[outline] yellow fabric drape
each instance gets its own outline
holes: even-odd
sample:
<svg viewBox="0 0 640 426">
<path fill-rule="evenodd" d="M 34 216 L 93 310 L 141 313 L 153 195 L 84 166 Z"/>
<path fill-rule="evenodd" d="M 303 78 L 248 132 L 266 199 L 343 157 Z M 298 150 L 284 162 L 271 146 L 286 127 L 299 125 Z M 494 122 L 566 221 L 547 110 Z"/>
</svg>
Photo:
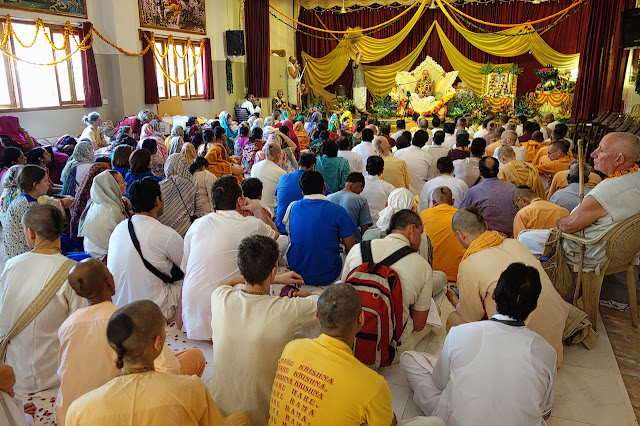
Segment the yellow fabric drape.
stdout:
<svg viewBox="0 0 640 426">
<path fill-rule="evenodd" d="M 479 49 L 492 55 L 503 57 L 512 57 L 524 54 L 530 51 L 539 63 L 543 65 L 550 64 L 561 70 L 570 70 L 578 68 L 579 54 L 563 54 L 552 49 L 541 37 L 537 32 L 531 32 L 535 29 L 530 24 L 525 24 L 507 29 L 496 33 L 475 33 L 458 24 L 452 17 L 442 0 L 435 0 L 443 13 L 454 27 L 466 40 Z M 531 33 L 523 36 L 512 37 L 514 34 Z"/>
<path fill-rule="evenodd" d="M 540 105 L 547 103 L 554 107 L 558 107 L 570 101 L 570 93 L 536 93 L 536 103 Z"/>
<path fill-rule="evenodd" d="M 349 63 L 350 59 L 354 59 L 359 50 L 362 54 L 361 63 L 369 63 L 377 61 L 388 55 L 403 41 L 419 20 L 427 4 L 427 0 L 423 0 L 416 12 L 404 28 L 391 37 L 380 39 L 364 36 L 351 40 L 349 35 L 340 41 L 334 50 L 324 57 L 316 58 L 309 56 L 306 52 L 302 52 L 302 56 L 307 68 L 305 72 L 305 81 L 307 86 L 318 85 L 325 87 L 332 84 L 339 78 Z"/>
<path fill-rule="evenodd" d="M 371 93 L 378 95 L 385 96 L 392 90 L 395 85 L 395 78 L 398 72 L 405 71 L 409 71 L 418 58 L 430 36 L 433 29 L 437 23 L 434 21 L 425 35 L 415 49 L 404 58 L 392 64 L 380 66 L 363 66 L 367 85 Z"/>
</svg>

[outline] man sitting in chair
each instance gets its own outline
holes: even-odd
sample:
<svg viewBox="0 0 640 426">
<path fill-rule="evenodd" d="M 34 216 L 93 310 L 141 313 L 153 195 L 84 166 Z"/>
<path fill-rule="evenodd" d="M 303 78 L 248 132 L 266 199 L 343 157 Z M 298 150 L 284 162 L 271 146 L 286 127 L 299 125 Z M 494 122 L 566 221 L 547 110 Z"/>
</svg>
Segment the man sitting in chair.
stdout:
<svg viewBox="0 0 640 426">
<path fill-rule="evenodd" d="M 591 156 L 594 160 L 594 168 L 608 176 L 585 196 L 582 203 L 568 216 L 558 220 L 556 227 L 566 233 L 579 233 L 582 229 L 587 239 L 597 238 L 611 225 L 640 213 L 640 174 L 636 161 L 640 160 L 640 138 L 630 133 L 614 132 L 605 136 Z M 605 243 L 585 246 L 584 271 L 597 270 L 606 262 Z M 521 233 L 526 239 L 520 239 L 534 254 L 541 255 L 548 236 L 548 231 L 532 230 Z M 577 243 L 565 240 L 563 244 L 563 250 L 565 257 L 570 263 L 579 264 L 580 258 L 580 247 Z"/>
<path fill-rule="evenodd" d="M 412 99 L 415 95 L 420 99 L 432 95 L 433 85 L 432 80 L 430 76 L 429 71 L 425 68 L 422 72 L 422 76 L 418 81 L 415 89 L 415 93 L 412 95 Z"/>
</svg>

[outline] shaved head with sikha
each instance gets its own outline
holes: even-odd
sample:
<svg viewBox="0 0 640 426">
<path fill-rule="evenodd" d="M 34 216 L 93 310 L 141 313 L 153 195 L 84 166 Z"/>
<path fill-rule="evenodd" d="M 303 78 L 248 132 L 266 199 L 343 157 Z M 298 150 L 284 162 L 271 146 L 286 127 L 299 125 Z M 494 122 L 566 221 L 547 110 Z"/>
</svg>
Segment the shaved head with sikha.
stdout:
<svg viewBox="0 0 640 426">
<path fill-rule="evenodd" d="M 454 202 L 451 190 L 445 186 L 441 186 L 434 189 L 432 196 L 433 202 L 435 206 L 443 204 L 453 205 Z"/>
<path fill-rule="evenodd" d="M 487 230 L 487 224 L 482 215 L 476 207 L 465 207 L 457 211 L 452 218 L 452 228 L 461 244 L 466 248 L 479 236 Z"/>
<path fill-rule="evenodd" d="M 354 328 L 362 311 L 362 306 L 360 297 L 358 293 L 352 285 L 345 283 L 338 283 L 330 286 L 322 293 L 317 302 L 317 314 L 321 327 L 321 332 L 333 337 L 348 335 Z"/>
<path fill-rule="evenodd" d="M 513 195 L 513 199 L 514 203 L 521 197 L 529 202 L 539 197 L 531 188 L 525 185 L 517 187 L 514 191 Z"/>
<path fill-rule="evenodd" d="M 90 302 L 97 303 L 108 300 L 115 294 L 115 286 L 113 277 L 104 263 L 94 258 L 82 260 L 71 269 L 68 276 L 68 281 L 71 286 L 78 295 L 89 300 Z"/>
<path fill-rule="evenodd" d="M 107 326 L 107 336 L 110 346 L 115 350 L 118 357 L 115 365 L 119 368 L 123 368 L 123 363 L 136 364 L 147 362 L 153 365 L 153 361 L 160 353 L 164 344 L 165 335 L 164 330 L 166 321 L 162 312 L 156 304 L 148 300 L 141 300 L 129 304 L 117 310 L 111 317 Z"/>
</svg>

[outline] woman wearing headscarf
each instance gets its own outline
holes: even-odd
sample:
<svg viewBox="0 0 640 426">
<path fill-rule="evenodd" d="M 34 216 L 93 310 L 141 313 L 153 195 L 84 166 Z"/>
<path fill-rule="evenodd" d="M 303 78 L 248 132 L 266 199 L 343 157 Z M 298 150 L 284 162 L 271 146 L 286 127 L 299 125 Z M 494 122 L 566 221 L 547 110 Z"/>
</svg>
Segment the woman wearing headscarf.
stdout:
<svg viewBox="0 0 640 426">
<path fill-rule="evenodd" d="M 78 236 L 84 238 L 83 243 L 85 252 L 102 261 L 106 260 L 110 236 L 117 225 L 129 217 L 121 198 L 126 192 L 126 185 L 123 178 L 117 171 L 105 170 L 98 174 L 92 181 L 90 192 L 90 200 L 84 217 L 80 220 Z"/>
<path fill-rule="evenodd" d="M 168 156 L 168 151 L 164 140 L 155 134 L 155 131 L 152 125 L 146 122 L 142 127 L 140 138 L 138 145 L 138 149 L 142 147 L 142 142 L 146 139 L 150 138 L 156 140 L 157 144 L 157 155 L 161 157 L 164 160 L 166 160 Z"/>
<path fill-rule="evenodd" d="M 264 120 L 261 118 L 256 118 L 251 125 L 250 131 L 253 131 L 254 128 L 258 128 L 262 129 L 264 126 Z"/>
<path fill-rule="evenodd" d="M 209 150 L 205 156 L 205 159 L 209 162 L 208 171 L 218 177 L 226 175 L 233 175 L 241 183 L 244 173 L 243 168 L 226 161 L 222 157 L 222 150 L 220 146 L 214 145 Z"/>
<path fill-rule="evenodd" d="M 322 115 L 319 111 L 315 111 L 312 115 L 310 119 L 311 120 L 304 124 L 305 131 L 306 130 L 310 140 L 312 140 L 316 131 L 318 125 L 322 117 Z"/>
<path fill-rule="evenodd" d="M 300 144 L 297 135 L 294 130 L 294 125 L 292 121 L 287 119 L 288 120 L 286 120 L 282 122 L 282 126 L 287 127 L 289 130 L 287 134 L 288 137 L 293 141 L 296 146 L 296 148 L 299 152 L 301 149 Z"/>
<path fill-rule="evenodd" d="M 293 132 L 296 136 L 298 143 L 300 151 L 307 150 L 309 149 L 310 142 L 309 137 L 305 129 L 304 130 L 304 125 L 302 121 L 297 121 L 293 128 Z"/>
<path fill-rule="evenodd" d="M 198 190 L 198 198 L 200 198 L 200 203 L 202 207 L 203 215 L 213 212 L 213 207 L 211 193 L 211 188 L 217 177 L 208 170 L 209 162 L 203 157 L 197 157 L 190 165 L 188 169 L 195 179 Z"/>
<path fill-rule="evenodd" d="M 220 126 L 224 129 L 226 138 L 234 142 L 238 135 L 238 131 L 237 126 L 234 126 L 230 115 L 227 111 L 223 111 L 219 114 Z"/>
<path fill-rule="evenodd" d="M 411 210 L 415 212 L 417 208 L 417 203 L 413 194 L 407 188 L 397 188 L 390 193 L 387 203 L 387 207 L 380 212 L 378 221 L 376 223 L 376 228 L 367 230 L 363 236 L 363 240 L 371 240 L 380 238 L 384 238 L 387 234 L 386 232 L 389 227 L 392 216 L 401 210 L 406 209 Z M 424 232 L 421 236 L 422 241 L 420 247 L 419 252 L 431 265 L 433 256 L 433 246 Z"/>
<path fill-rule="evenodd" d="M 82 181 L 87 174 L 95 159 L 91 142 L 81 141 L 76 146 L 72 155 L 69 159 L 62 172 L 61 179 L 63 185 L 62 194 L 65 195 L 75 196 L 76 188 Z"/>
<path fill-rule="evenodd" d="M 342 127 L 341 129 L 348 132 L 348 133 L 352 133 L 353 131 L 353 120 L 352 113 L 349 111 L 345 111 L 342 115 L 340 119 L 342 123 Z"/>
<path fill-rule="evenodd" d="M 274 126 L 275 122 L 274 118 L 271 116 L 269 116 L 265 118 L 265 124 L 263 128 L 263 138 L 268 141 L 272 133 L 276 130 Z"/>
<path fill-rule="evenodd" d="M 2 220 L 2 226 L 5 226 L 4 221 L 4 217 L 12 201 L 16 199 L 20 195 L 21 191 L 18 184 L 17 177 L 18 173 L 24 164 L 16 164 L 18 165 L 11 166 L 3 176 L 1 182 L 3 190 L 0 199 L 0 220 Z"/>
<path fill-rule="evenodd" d="M 188 170 L 185 158 L 182 154 L 178 153 L 170 155 L 165 164 L 165 171 L 166 179 L 161 182 L 160 185 L 164 206 L 163 213 L 157 218 L 161 223 L 173 229 L 184 237 L 191 224 L 192 218 L 203 216 L 203 211 L 197 188 L 196 181 Z"/>
<path fill-rule="evenodd" d="M 80 137 L 81 140 L 86 139 L 90 140 L 92 143 L 94 152 L 100 148 L 108 146 L 105 138 L 104 133 L 101 127 L 103 121 L 102 120 L 99 113 L 94 111 L 82 117 L 82 121 L 86 126 L 82 133 Z"/>
<path fill-rule="evenodd" d="M 27 131 L 19 125 L 19 121 L 17 117 L 8 115 L 0 116 L 0 134 L 2 137 L 3 144 L 6 146 L 16 146 L 24 150 L 32 149 L 36 145 L 36 141 L 30 137 Z"/>
<path fill-rule="evenodd" d="M 75 198 L 70 208 L 70 228 L 69 232 L 70 236 L 79 240 L 79 232 L 78 232 L 80 220 L 91 197 L 91 190 L 93 181 L 95 177 L 106 170 L 109 170 L 109 166 L 104 163 L 94 163 L 83 181 L 77 189 Z"/>
<path fill-rule="evenodd" d="M 174 125 L 171 131 L 168 147 L 168 154 L 170 155 L 176 153 L 180 153 L 182 149 L 184 142 L 184 130 L 182 126 L 178 125 Z"/>
<path fill-rule="evenodd" d="M 339 119 L 337 113 L 333 113 L 329 121 L 328 126 L 328 130 L 338 135 L 338 136 L 341 135 L 341 128 Z"/>
<path fill-rule="evenodd" d="M 187 164 L 189 167 L 193 161 L 197 158 L 197 154 L 196 149 L 193 144 L 189 142 L 184 144 L 181 152 L 184 156 Z"/>
<path fill-rule="evenodd" d="M 249 175 L 253 166 L 255 162 L 256 153 L 261 152 L 266 142 L 262 139 L 263 135 L 262 128 L 257 127 L 252 130 L 251 135 L 243 146 L 242 151 L 240 154 L 241 158 L 241 165 L 246 175 Z"/>
</svg>

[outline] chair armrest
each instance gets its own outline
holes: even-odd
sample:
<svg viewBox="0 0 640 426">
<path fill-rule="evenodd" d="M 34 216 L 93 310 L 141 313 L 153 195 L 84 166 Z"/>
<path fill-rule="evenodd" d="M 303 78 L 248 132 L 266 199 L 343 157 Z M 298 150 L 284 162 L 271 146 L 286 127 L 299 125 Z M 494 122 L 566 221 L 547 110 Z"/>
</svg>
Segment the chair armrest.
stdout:
<svg viewBox="0 0 640 426">
<path fill-rule="evenodd" d="M 596 238 L 588 239 L 584 237 L 577 236 L 573 234 L 565 233 L 563 231 L 561 238 L 566 240 L 573 241 L 581 245 L 596 244 L 602 242 L 604 237 L 614 228 L 620 223 L 614 223 L 611 225 L 598 236 Z"/>
</svg>

